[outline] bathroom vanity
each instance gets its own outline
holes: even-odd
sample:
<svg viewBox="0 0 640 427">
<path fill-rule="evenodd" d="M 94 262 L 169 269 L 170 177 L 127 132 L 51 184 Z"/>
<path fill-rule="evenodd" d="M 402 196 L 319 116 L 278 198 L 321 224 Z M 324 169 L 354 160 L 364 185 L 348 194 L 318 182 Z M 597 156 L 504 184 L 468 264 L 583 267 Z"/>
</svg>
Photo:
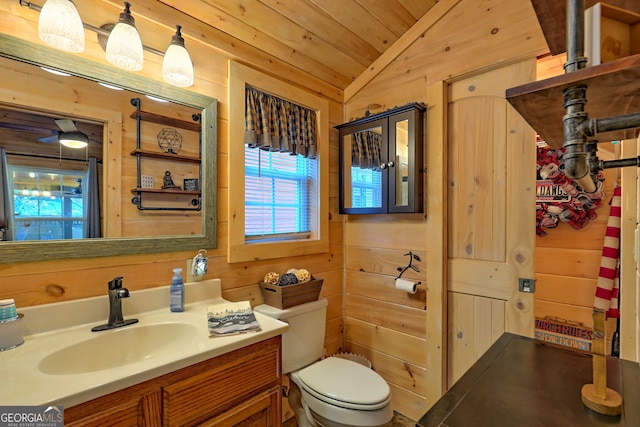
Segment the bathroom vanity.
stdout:
<svg viewBox="0 0 640 427">
<path fill-rule="evenodd" d="M 281 421 L 280 338 L 280 335 L 156 378 L 65 409 L 65 426 L 140 426 L 175 426 L 198 425 L 233 426 L 248 420 L 251 425 L 279 426 Z"/>
<path fill-rule="evenodd" d="M 0 390 L 0 401 L 4 405 L 47 405 L 64 406 L 65 426 L 135 426 L 238 425 L 248 421 L 252 425 L 281 425 L 281 378 L 282 374 L 281 335 L 289 329 L 286 323 L 255 313 L 261 330 L 237 335 L 209 337 L 207 322 L 207 308 L 227 301 L 221 298 L 221 280 L 213 279 L 185 284 L 185 311 L 180 313 L 169 312 L 169 286 L 131 292 L 131 297 L 122 301 L 124 319 L 138 318 L 135 324 L 93 333 L 92 327 L 105 322 L 109 311 L 108 296 L 29 307 L 18 311 L 25 315 L 25 341 L 21 346 L 0 353 L 0 377 L 4 386 Z"/>
</svg>

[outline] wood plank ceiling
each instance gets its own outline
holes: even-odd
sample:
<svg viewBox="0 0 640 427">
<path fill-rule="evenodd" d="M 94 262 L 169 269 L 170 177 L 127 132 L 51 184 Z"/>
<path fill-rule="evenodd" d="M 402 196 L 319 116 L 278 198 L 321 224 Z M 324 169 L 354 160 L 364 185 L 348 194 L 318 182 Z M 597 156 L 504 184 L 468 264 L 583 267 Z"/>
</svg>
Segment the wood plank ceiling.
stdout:
<svg viewBox="0 0 640 427">
<path fill-rule="evenodd" d="M 438 0 L 205 0 L 195 1 L 173 0 L 160 0 L 165 4 L 223 32 L 315 77 L 340 89 L 344 89 L 436 4 Z"/>
</svg>

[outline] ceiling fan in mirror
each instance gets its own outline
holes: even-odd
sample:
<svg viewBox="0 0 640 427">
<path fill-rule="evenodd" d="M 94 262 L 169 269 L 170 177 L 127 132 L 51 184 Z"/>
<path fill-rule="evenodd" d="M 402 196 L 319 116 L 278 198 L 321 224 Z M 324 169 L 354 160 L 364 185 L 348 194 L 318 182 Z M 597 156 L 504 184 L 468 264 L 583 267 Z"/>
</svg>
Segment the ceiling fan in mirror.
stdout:
<svg viewBox="0 0 640 427">
<path fill-rule="evenodd" d="M 38 138 L 39 142 L 50 143 L 59 142 L 63 145 L 68 147 L 77 149 L 87 147 L 89 140 L 88 135 L 80 131 L 79 131 L 74 121 L 69 119 L 58 119 L 54 121 L 61 131 L 57 131 L 57 134 L 46 137 Z"/>
</svg>

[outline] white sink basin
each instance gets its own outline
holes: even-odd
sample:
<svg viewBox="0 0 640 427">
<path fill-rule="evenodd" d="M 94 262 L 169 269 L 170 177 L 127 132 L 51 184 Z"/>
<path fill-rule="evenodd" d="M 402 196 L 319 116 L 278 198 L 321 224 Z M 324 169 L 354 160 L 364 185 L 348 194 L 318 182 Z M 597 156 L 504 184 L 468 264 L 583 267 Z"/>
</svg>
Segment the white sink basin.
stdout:
<svg viewBox="0 0 640 427">
<path fill-rule="evenodd" d="M 177 323 L 158 323 L 146 325 L 132 325 L 107 331 L 93 332 L 95 336 L 86 340 L 68 346 L 54 352 L 42 359 L 38 367 L 39 371 L 45 374 L 56 375 L 63 375 L 87 373 L 113 368 L 151 358 L 159 354 L 196 342 L 199 334 L 197 328 L 193 324 Z"/>
</svg>

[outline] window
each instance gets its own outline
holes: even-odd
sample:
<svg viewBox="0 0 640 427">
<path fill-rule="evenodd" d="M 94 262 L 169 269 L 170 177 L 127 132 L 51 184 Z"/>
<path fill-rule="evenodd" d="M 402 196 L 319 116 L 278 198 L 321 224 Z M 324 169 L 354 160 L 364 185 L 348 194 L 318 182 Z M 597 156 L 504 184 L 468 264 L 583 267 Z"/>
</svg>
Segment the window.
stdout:
<svg viewBox="0 0 640 427">
<path fill-rule="evenodd" d="M 306 158 L 300 155 L 290 155 L 289 153 L 273 152 L 246 146 L 245 151 L 245 235 L 247 241 L 265 241 L 277 239 L 308 238 L 311 232 L 310 211 L 315 208 L 310 204 L 310 195 L 313 191 L 317 177 L 316 160 Z"/>
<path fill-rule="evenodd" d="M 329 105 L 327 100 L 274 78 L 265 75 L 230 60 L 229 109 L 229 223 L 228 262 L 236 262 L 329 252 L 328 227 L 328 138 L 329 126 L 328 117 Z M 318 137 L 315 159 L 283 152 L 248 147 L 245 141 L 244 123 L 246 98 L 245 90 L 248 86 L 315 111 Z"/>
<path fill-rule="evenodd" d="M 85 220 L 85 201 L 82 183 L 86 181 L 86 172 L 21 167 L 9 165 L 10 186 L 12 193 L 12 225 L 11 230 L 13 239 L 17 241 L 36 240 L 51 240 L 83 238 L 83 228 Z"/>
</svg>

